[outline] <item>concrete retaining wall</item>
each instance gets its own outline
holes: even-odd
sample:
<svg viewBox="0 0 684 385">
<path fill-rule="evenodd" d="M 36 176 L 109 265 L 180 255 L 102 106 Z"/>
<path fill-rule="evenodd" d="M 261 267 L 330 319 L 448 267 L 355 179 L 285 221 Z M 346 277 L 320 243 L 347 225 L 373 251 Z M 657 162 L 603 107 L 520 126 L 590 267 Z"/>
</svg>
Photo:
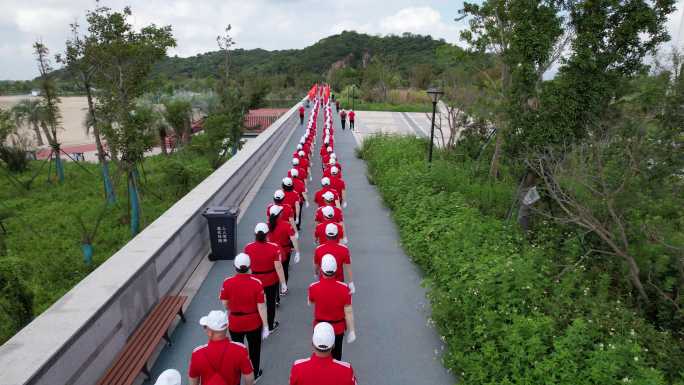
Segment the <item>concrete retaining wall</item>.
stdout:
<svg viewBox="0 0 684 385">
<path fill-rule="evenodd" d="M 249 141 L 242 150 L 185 196 L 70 291 L 0 348 L 0 385 L 46 384 L 92 385 L 102 376 L 131 334 L 161 297 L 168 294 L 175 294 L 209 250 L 209 239 L 207 224 L 201 213 L 205 207 L 213 205 L 239 206 L 273 156 L 298 124 L 291 124 L 296 118 L 296 105 L 282 116 L 258 137 Z"/>
</svg>

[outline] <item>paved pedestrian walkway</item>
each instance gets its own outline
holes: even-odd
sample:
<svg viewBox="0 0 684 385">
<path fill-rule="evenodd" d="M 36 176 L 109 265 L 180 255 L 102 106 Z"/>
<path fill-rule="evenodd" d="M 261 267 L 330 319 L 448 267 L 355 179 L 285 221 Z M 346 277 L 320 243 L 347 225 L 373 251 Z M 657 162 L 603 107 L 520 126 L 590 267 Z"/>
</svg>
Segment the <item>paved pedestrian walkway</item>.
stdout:
<svg viewBox="0 0 684 385">
<path fill-rule="evenodd" d="M 354 156 L 356 142 L 349 131 L 341 131 L 338 116 L 335 121 L 335 150 L 341 163 L 348 190 L 348 206 L 345 210 L 345 221 L 347 229 L 356 289 L 353 301 L 358 341 L 344 346 L 343 360 L 350 362 L 355 369 L 359 384 L 388 385 L 413 384 L 454 384 L 455 380 L 442 366 L 438 354 L 442 349 L 438 334 L 428 325 L 429 309 L 424 291 L 420 285 L 420 273 L 401 249 L 397 231 L 376 190 L 367 182 L 365 163 Z M 312 309 L 307 306 L 307 288 L 314 278 L 311 262 L 314 248 L 313 237 L 313 223 L 314 205 L 304 210 L 300 243 L 303 258 L 298 265 L 291 265 L 288 295 L 282 299 L 278 315 L 281 325 L 278 331 L 267 339 L 262 348 L 261 366 L 264 373 L 259 385 L 282 385 L 288 383 L 291 365 L 297 358 L 308 357 L 311 353 Z M 186 385 L 188 361 L 193 348 L 206 342 L 206 337 L 196 321 L 211 309 L 222 309 L 217 295 L 223 279 L 235 272 L 229 260 L 215 263 L 186 312 L 188 323 L 179 325 L 172 335 L 173 345 L 164 349 L 152 371 L 155 378 L 163 369 L 176 368 L 183 373 Z M 265 208 L 289 168 L 291 155 L 304 129 L 298 127 L 238 225 L 238 244 L 240 249 L 253 239 L 254 224 L 265 219 Z M 318 188 L 321 175 L 320 159 L 316 149 L 312 158 L 313 181 L 309 183 L 309 198 Z M 319 113 L 319 147 L 323 114 Z"/>
</svg>

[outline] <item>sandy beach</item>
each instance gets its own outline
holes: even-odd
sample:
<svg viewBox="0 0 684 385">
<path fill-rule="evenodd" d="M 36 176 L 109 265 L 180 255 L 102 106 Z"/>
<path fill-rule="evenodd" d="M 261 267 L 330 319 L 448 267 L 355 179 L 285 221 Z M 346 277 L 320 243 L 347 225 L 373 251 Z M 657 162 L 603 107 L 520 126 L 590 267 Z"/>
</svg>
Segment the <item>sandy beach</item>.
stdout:
<svg viewBox="0 0 684 385">
<path fill-rule="evenodd" d="M 59 108 L 62 116 L 61 129 L 58 133 L 60 143 L 64 146 L 74 146 L 94 143 L 94 138 L 86 134 L 83 124 L 87 109 L 87 101 L 85 97 L 78 96 L 72 97 L 61 97 L 61 101 Z M 0 108 L 6 109 L 10 108 L 24 99 L 38 98 L 30 95 L 16 95 L 12 96 L 0 96 Z M 25 126 L 19 131 L 28 138 L 35 144 L 35 136 L 32 130 L 28 130 Z"/>
</svg>

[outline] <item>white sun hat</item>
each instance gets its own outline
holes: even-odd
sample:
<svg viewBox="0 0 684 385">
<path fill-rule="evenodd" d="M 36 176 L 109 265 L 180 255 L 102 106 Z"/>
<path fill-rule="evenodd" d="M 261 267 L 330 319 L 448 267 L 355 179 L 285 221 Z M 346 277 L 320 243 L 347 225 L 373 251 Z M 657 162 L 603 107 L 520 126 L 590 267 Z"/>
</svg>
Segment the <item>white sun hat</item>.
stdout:
<svg viewBox="0 0 684 385">
<path fill-rule="evenodd" d="M 329 350 L 334 346 L 335 339 L 335 335 L 333 326 L 329 323 L 325 322 L 322 322 L 317 324 L 314 328 L 312 339 L 313 344 L 316 348 L 316 349 L 324 351 Z"/>
<path fill-rule="evenodd" d="M 211 310 L 209 314 L 200 318 L 199 323 L 200 325 L 208 328 L 214 331 L 223 331 L 227 329 L 228 323 L 227 313 L 225 311 L 215 310 Z"/>
</svg>

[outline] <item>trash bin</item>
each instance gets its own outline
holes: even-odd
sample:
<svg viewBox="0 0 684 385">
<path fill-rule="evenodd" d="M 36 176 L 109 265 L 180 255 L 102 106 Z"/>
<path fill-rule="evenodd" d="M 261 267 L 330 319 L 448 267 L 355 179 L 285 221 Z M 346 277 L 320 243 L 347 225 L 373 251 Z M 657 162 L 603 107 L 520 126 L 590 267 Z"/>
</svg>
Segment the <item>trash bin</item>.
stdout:
<svg viewBox="0 0 684 385">
<path fill-rule="evenodd" d="M 235 207 L 228 207 L 215 206 L 211 207 L 207 207 L 202 214 L 208 221 L 211 245 L 211 251 L 208 258 L 213 261 L 218 260 L 234 260 L 236 253 L 236 244 L 237 218 L 239 213 L 239 209 Z"/>
</svg>

